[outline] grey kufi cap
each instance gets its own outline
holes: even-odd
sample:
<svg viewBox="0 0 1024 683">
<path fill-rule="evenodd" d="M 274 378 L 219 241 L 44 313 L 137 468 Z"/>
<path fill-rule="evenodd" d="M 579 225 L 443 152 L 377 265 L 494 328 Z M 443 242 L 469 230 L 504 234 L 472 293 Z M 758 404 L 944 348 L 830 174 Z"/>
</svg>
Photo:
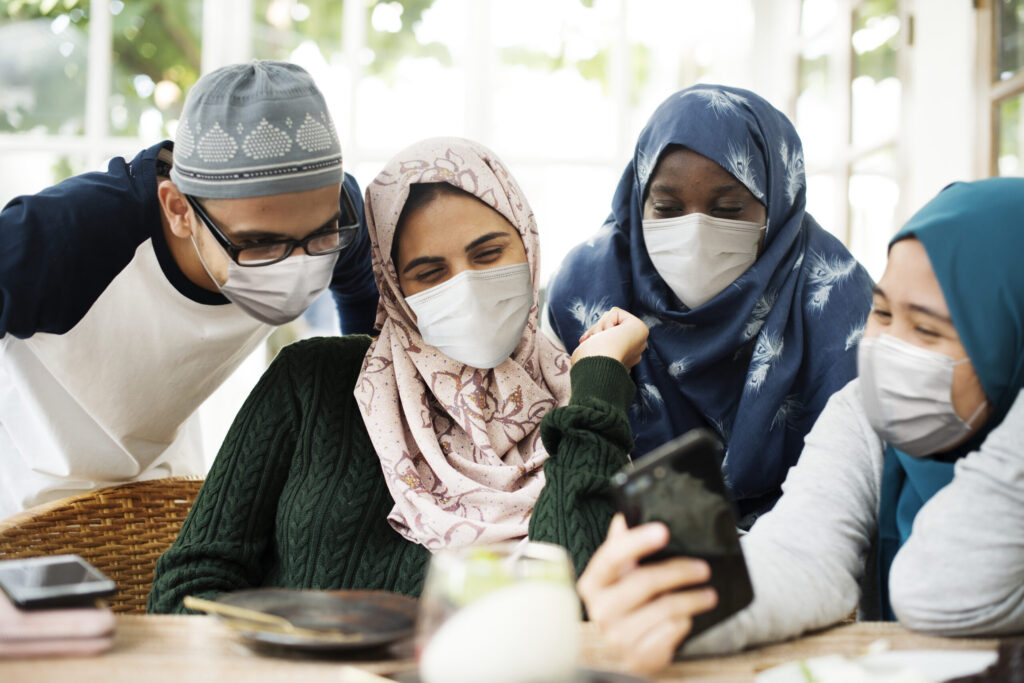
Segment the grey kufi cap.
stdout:
<svg viewBox="0 0 1024 683">
<path fill-rule="evenodd" d="M 323 96 L 307 71 L 294 64 L 270 61 L 256 61 L 219 68 L 198 80 L 188 94 L 176 133 L 170 178 L 183 193 L 205 198 L 243 198 L 312 190 L 342 182 L 342 161 L 340 144 Z"/>
</svg>

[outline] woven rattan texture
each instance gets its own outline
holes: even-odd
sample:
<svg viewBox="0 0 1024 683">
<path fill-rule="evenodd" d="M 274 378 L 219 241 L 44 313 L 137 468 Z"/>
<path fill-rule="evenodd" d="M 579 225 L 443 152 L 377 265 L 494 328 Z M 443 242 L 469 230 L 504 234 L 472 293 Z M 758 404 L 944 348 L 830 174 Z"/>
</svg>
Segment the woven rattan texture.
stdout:
<svg viewBox="0 0 1024 683">
<path fill-rule="evenodd" d="M 118 591 L 108 602 L 115 613 L 144 613 L 157 559 L 173 542 L 202 484 L 202 479 L 197 477 L 171 477 L 112 486 L 46 503 L 0 521 L 0 559 L 74 553 L 83 557 L 117 583 Z"/>
</svg>

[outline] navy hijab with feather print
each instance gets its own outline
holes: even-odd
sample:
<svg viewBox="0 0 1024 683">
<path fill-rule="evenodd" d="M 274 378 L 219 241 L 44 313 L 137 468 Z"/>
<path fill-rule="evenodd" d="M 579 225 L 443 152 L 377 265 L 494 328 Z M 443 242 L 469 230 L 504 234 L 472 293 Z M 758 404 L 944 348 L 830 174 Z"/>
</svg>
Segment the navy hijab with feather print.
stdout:
<svg viewBox="0 0 1024 683">
<path fill-rule="evenodd" d="M 570 352 L 578 345 L 578 336 L 614 305 L 640 316 L 651 329 L 647 350 L 632 374 L 639 391 L 629 414 L 636 442 L 634 458 L 697 426 L 716 430 L 728 446 L 723 472 L 743 515 L 756 515 L 775 504 L 788 468 L 797 462 L 806 435 L 828 398 L 856 375 L 856 345 L 871 305 L 871 279 L 840 242 L 823 230 L 805 210 L 804 164 L 801 143 L 789 120 L 754 92 L 720 86 L 699 85 L 674 94 L 656 110 L 639 137 L 634 156 L 618 184 L 609 221 L 588 241 L 573 249 L 549 285 L 549 321 Z M 654 269 L 643 239 L 642 216 L 647 185 L 660 157 L 669 145 L 681 145 L 721 165 L 767 207 L 767 226 L 764 247 L 755 264 L 711 300 L 691 311 L 680 301 Z"/>
</svg>

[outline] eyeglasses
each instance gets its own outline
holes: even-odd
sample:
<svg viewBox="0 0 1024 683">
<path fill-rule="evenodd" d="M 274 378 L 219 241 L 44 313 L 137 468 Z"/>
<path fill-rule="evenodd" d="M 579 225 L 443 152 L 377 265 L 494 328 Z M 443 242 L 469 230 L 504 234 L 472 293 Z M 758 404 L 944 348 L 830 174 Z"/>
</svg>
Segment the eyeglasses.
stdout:
<svg viewBox="0 0 1024 683">
<path fill-rule="evenodd" d="M 343 185 L 340 192 L 342 213 L 339 217 L 338 227 L 318 231 L 301 239 L 266 240 L 243 246 L 232 243 L 225 234 L 212 220 L 195 197 L 188 195 L 184 195 L 195 212 L 217 240 L 222 245 L 234 262 L 243 267 L 256 267 L 269 265 L 283 260 L 289 257 L 297 247 L 301 247 L 308 255 L 324 255 L 337 252 L 349 246 L 355 239 L 359 226 L 359 219 L 353 203 Z"/>
</svg>

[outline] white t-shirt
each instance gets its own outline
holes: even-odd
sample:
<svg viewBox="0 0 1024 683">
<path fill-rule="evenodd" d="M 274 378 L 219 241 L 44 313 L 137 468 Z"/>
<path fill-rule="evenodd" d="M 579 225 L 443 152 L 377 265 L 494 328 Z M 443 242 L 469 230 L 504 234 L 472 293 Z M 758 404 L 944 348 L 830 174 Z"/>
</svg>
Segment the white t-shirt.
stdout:
<svg viewBox="0 0 1024 683">
<path fill-rule="evenodd" d="M 196 409 L 272 330 L 232 305 L 199 304 L 180 293 L 163 274 L 151 240 L 143 241 L 130 261 L 71 330 L 61 335 L 38 333 L 24 340 L 8 335 L 0 340 L 0 472 L 0 518 L 53 499 L 116 483 L 168 476 L 205 473 Z"/>
</svg>

